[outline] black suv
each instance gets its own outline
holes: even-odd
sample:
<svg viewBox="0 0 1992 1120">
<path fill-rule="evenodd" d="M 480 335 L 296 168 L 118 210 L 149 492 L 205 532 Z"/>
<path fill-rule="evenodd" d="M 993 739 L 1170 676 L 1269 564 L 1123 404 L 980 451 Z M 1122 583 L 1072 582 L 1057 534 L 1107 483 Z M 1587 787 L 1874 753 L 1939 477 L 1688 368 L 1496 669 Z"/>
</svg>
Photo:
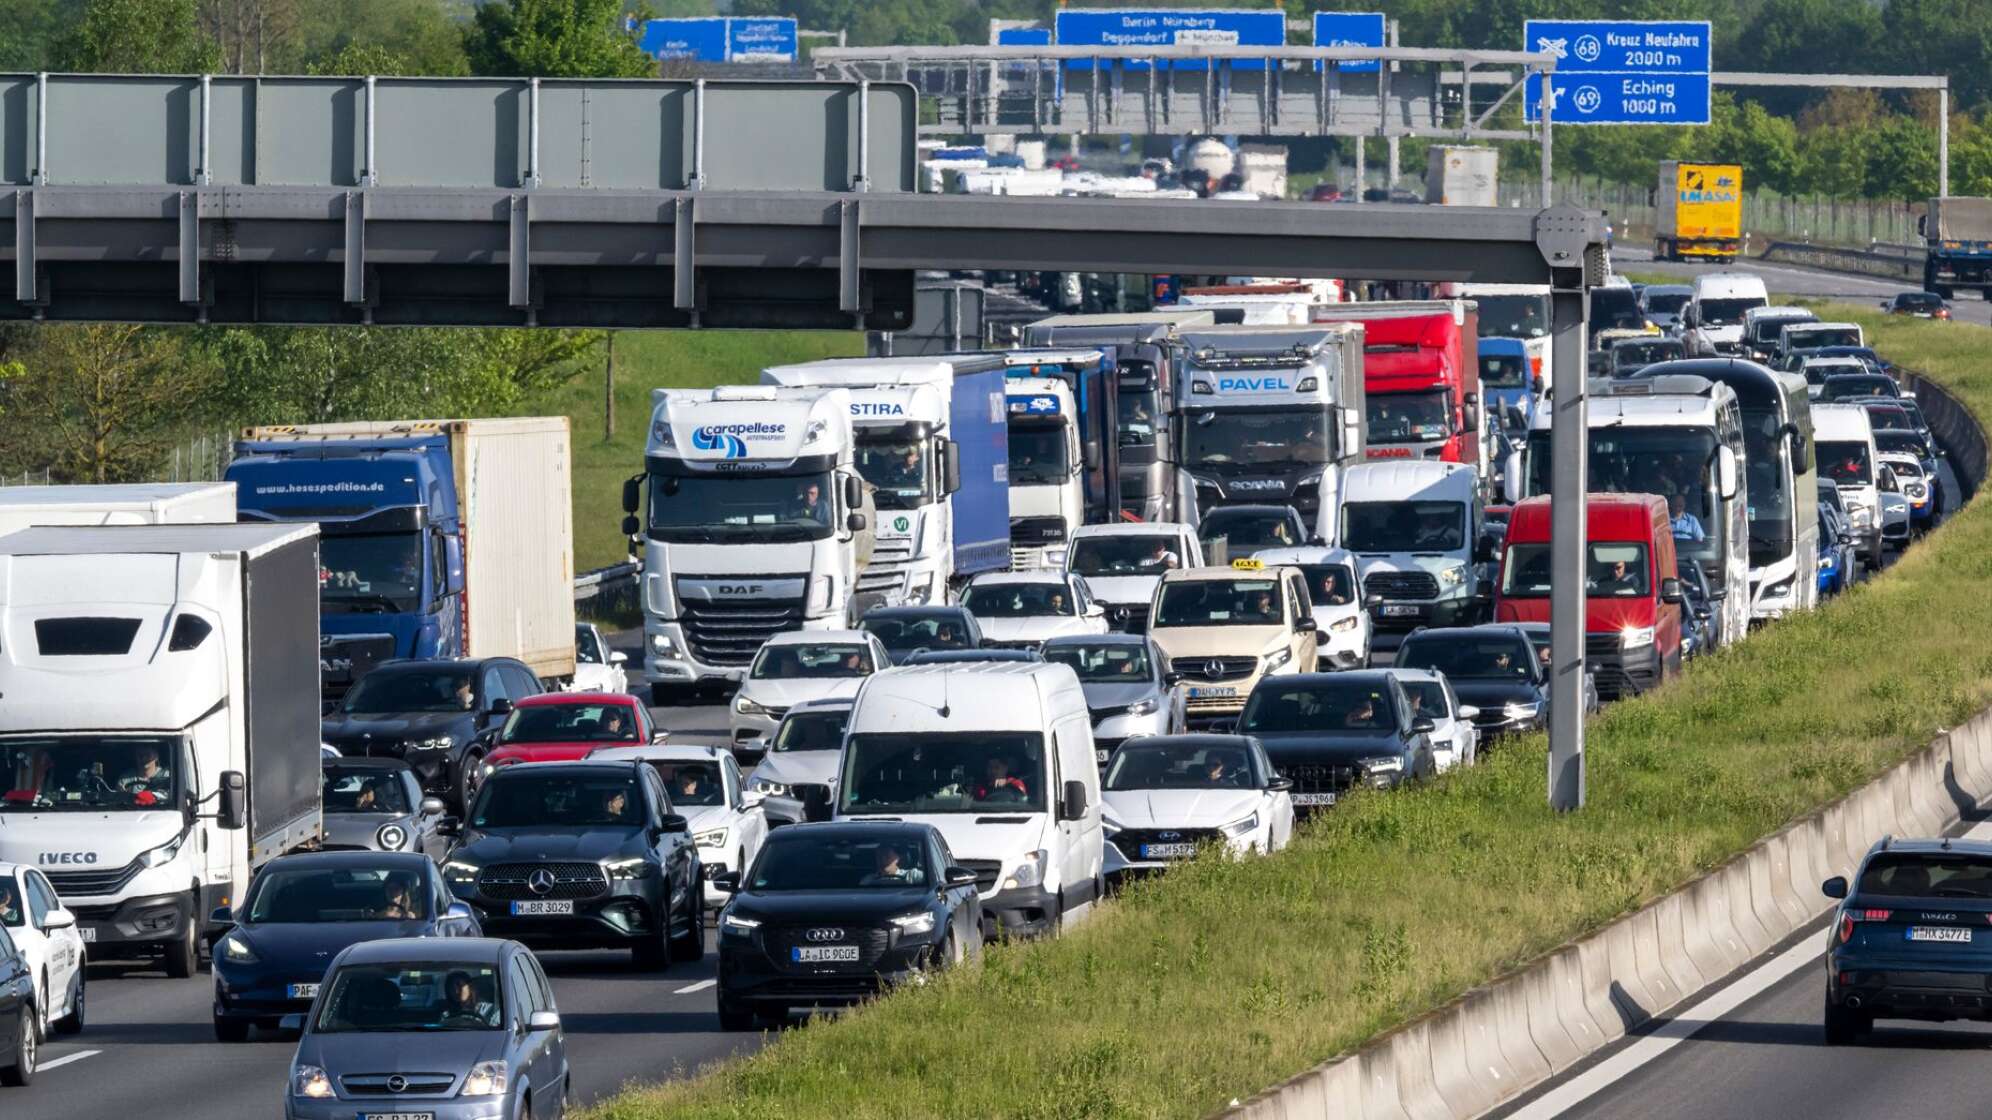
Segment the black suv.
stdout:
<svg viewBox="0 0 1992 1120">
<path fill-rule="evenodd" d="M 1430 777 L 1436 769 L 1431 736 L 1435 723 L 1418 714 L 1398 679 L 1387 670 L 1351 670 L 1332 673 L 1310 673 L 1265 677 L 1254 687 L 1237 721 L 1238 733 L 1258 738 L 1279 775 L 1292 780 L 1292 804 L 1301 816 L 1331 806 L 1356 787 L 1390 790 L 1408 781 Z"/>
<path fill-rule="evenodd" d="M 643 762 L 532 763 L 499 768 L 482 785 L 442 870 L 454 894 L 474 908 L 487 936 L 517 940 L 537 950 L 629 948 L 638 966 L 662 968 L 672 961 L 697 961 L 704 953 L 702 869 L 686 817 L 675 813 L 658 772 Z"/>
<path fill-rule="evenodd" d="M 348 756 L 398 758 L 409 763 L 426 790 L 454 800 L 459 807 L 468 805 L 475 794 L 486 744 L 479 737 L 502 725 L 517 700 L 544 691 L 538 679 L 525 664 L 509 657 L 478 660 L 445 659 L 389 661 L 375 668 L 352 687 L 322 725 L 322 739 Z"/>
<path fill-rule="evenodd" d="M 1992 1020 L 1992 965 L 1986 954 L 1988 922 L 1992 922 L 1992 844 L 1966 839 L 1898 839 L 1885 837 L 1871 848 L 1852 880 L 1837 875 L 1821 884 L 1826 897 L 1840 901 L 1827 935 L 1823 1029 L 1827 1045 L 1849 1045 L 1870 1032 L 1877 1017 L 1939 1022 L 1959 1019 Z"/>
<path fill-rule="evenodd" d="M 1522 627 L 1511 624 L 1489 624 L 1473 627 L 1425 629 L 1413 632 L 1396 652 L 1393 666 L 1437 671 L 1446 675 L 1461 703 L 1480 709 L 1474 721 L 1484 743 L 1492 736 L 1534 731 L 1547 725 L 1550 680 L 1539 651 Z"/>
</svg>

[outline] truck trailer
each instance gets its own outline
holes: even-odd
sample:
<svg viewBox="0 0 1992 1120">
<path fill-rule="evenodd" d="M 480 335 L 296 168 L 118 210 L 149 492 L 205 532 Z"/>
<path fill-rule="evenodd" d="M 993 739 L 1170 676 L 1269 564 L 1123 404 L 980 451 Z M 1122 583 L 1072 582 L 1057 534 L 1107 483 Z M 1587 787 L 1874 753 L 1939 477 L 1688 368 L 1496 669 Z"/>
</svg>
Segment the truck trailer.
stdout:
<svg viewBox="0 0 1992 1120">
<path fill-rule="evenodd" d="M 0 487 L 0 535 L 35 526 L 56 526 L 232 523 L 237 519 L 236 486 L 231 482 L 169 483 Z"/>
<path fill-rule="evenodd" d="M 1983 294 L 1992 294 L 1992 198 L 1952 197 L 1930 199 L 1925 217 L 1919 219 L 1919 229 L 1926 243 L 1924 290 L 1949 299 L 1960 289 L 1977 289 Z"/>
<path fill-rule="evenodd" d="M 1742 168 L 1735 164 L 1702 163 L 1670 160 L 1660 162 L 1656 198 L 1655 260 L 1710 260 L 1729 263 L 1737 258 L 1742 240 Z"/>
</svg>

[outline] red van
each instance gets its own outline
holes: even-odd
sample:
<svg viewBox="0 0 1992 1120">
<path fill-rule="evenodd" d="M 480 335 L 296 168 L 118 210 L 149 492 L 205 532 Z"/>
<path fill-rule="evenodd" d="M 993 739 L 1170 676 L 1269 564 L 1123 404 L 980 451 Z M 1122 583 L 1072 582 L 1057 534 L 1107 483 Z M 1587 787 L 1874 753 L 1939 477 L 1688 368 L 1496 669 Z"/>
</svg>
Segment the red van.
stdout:
<svg viewBox="0 0 1992 1120">
<path fill-rule="evenodd" d="M 1680 673 L 1682 661 L 1682 588 L 1676 575 L 1676 552 L 1666 500 L 1651 494 L 1596 493 L 1587 495 L 1587 564 L 1586 653 L 1601 699 L 1638 694 Z M 1548 622 L 1550 618 L 1551 566 L 1551 495 L 1541 495 L 1516 503 L 1510 515 L 1495 608 L 1497 622 Z"/>
</svg>

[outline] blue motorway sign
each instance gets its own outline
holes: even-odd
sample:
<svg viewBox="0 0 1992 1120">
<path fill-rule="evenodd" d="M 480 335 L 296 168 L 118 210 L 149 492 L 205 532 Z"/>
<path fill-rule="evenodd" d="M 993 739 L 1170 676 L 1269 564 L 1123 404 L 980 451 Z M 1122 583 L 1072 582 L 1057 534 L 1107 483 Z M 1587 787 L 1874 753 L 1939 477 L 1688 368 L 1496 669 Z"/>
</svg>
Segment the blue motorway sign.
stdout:
<svg viewBox="0 0 1992 1120">
<path fill-rule="evenodd" d="M 1597 72 L 1704 73 L 1711 71 L 1711 25 L 1704 21 L 1527 20 L 1525 24 L 1524 49 L 1556 56 L 1558 71 Z"/>
<path fill-rule="evenodd" d="M 792 17 L 733 17 L 728 20 L 728 62 L 760 62 L 793 63 L 798 55 L 798 21 Z"/>
<path fill-rule="evenodd" d="M 997 45 L 1048 46 L 1053 42 L 1051 29 L 1038 27 L 1012 27 L 1000 29 L 997 34 Z"/>
<path fill-rule="evenodd" d="M 1577 125 L 1655 124 L 1676 125 L 1705 125 L 1710 122 L 1711 88 L 1708 74 L 1570 73 L 1555 71 L 1553 85 L 1553 123 Z M 1526 119 L 1532 123 L 1538 119 L 1541 96 L 1541 74 L 1530 74 L 1524 91 Z"/>
<path fill-rule="evenodd" d="M 1276 8 L 1269 10 L 1150 10 L 1128 9 L 1100 10 L 1070 9 L 1057 11 L 1055 20 L 1056 40 L 1059 45 L 1150 46 L 1201 44 L 1208 45 L 1285 46 L 1285 10 Z M 1206 64 L 1201 61 L 1181 61 L 1163 66 L 1183 70 L 1203 70 Z M 1243 59 L 1231 63 L 1234 70 L 1264 69 L 1262 61 Z M 1069 69 L 1092 69 L 1090 60 L 1069 60 Z M 1147 62 L 1129 61 L 1124 64 L 1130 70 L 1148 69 Z"/>
<path fill-rule="evenodd" d="M 1313 20 L 1313 42 L 1315 46 L 1384 46 L 1386 41 L 1386 16 L 1382 13 L 1316 11 Z M 1344 73 L 1377 72 L 1379 63 L 1374 60 L 1337 63 L 1337 69 Z"/>
<path fill-rule="evenodd" d="M 727 41 L 727 20 L 720 18 L 690 18 L 686 19 L 653 19 L 645 22 L 638 43 L 646 53 L 663 60 L 688 60 L 708 62 L 726 62 Z"/>
</svg>

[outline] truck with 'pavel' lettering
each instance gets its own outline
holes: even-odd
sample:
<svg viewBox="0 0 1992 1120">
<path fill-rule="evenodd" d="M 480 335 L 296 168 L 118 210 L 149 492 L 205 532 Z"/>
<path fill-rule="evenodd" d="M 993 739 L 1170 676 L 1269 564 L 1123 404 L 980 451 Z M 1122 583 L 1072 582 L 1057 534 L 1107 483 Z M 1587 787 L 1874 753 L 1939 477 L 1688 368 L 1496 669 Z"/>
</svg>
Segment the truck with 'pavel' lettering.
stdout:
<svg viewBox="0 0 1992 1120">
<path fill-rule="evenodd" d="M 1742 236 L 1742 170 L 1740 165 L 1668 161 L 1661 161 L 1655 197 L 1656 209 L 1655 258 L 1661 260 L 1712 260 L 1732 263 L 1739 253 Z"/>
</svg>

